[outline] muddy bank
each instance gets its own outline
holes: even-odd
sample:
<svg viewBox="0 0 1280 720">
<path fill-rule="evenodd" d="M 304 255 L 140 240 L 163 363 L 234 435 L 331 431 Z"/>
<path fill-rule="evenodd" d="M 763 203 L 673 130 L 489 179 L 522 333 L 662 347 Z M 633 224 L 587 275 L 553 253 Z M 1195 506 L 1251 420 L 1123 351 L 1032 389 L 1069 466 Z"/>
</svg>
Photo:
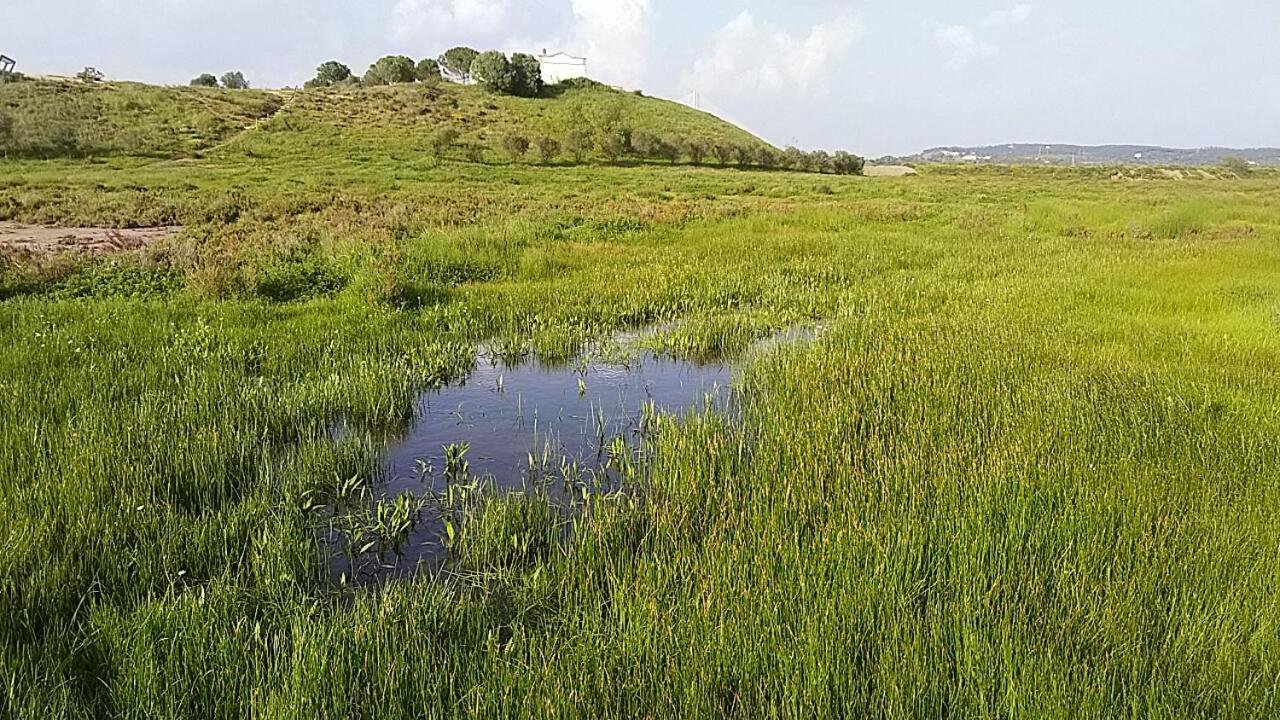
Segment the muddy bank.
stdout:
<svg viewBox="0 0 1280 720">
<path fill-rule="evenodd" d="M 97 227 L 61 228 L 0 222 L 0 251 L 39 255 L 47 255 L 66 252 L 87 252 L 95 254 L 104 254 L 139 249 L 174 236 L 181 231 L 181 227 L 160 227 L 129 229 L 121 229 Z"/>
</svg>

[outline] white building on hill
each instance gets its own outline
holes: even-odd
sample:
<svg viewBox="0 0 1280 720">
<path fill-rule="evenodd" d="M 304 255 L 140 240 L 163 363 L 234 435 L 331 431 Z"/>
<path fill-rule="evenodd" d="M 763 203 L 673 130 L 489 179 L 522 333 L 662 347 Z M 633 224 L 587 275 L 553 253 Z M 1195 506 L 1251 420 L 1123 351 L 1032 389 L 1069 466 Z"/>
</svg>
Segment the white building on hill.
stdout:
<svg viewBox="0 0 1280 720">
<path fill-rule="evenodd" d="M 550 54 L 544 49 L 542 54 L 537 57 L 541 67 L 543 81 L 548 84 L 554 84 L 566 79 L 587 77 L 587 59 L 583 57 L 576 57 L 563 52 Z"/>
</svg>

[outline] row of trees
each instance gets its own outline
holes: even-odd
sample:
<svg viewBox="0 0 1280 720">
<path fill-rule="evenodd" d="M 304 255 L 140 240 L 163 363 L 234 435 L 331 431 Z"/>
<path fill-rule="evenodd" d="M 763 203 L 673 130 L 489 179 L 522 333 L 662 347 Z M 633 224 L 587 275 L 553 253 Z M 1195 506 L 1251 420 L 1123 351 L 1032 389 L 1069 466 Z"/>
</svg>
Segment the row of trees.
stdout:
<svg viewBox="0 0 1280 720">
<path fill-rule="evenodd" d="M 204 73 L 190 81 L 190 86 L 216 88 L 220 86 L 227 89 L 238 90 L 249 89 L 250 85 L 241 71 L 230 71 L 222 75 L 221 80 L 217 77 L 210 73 Z"/>
<path fill-rule="evenodd" d="M 318 67 L 315 77 L 306 83 L 307 88 L 349 85 L 383 85 L 436 82 L 442 78 L 465 84 L 477 82 L 496 92 L 525 97 L 538 97 L 544 90 L 540 63 L 532 55 L 517 53 L 509 56 L 497 51 L 480 52 L 471 48 L 459 46 L 448 50 L 437 58 L 426 58 L 416 62 L 412 58 L 402 55 L 390 55 L 381 58 L 371 65 L 363 77 L 357 77 L 347 65 L 335 60 L 328 61 Z"/>
<path fill-rule="evenodd" d="M 510 132 L 500 138 L 500 148 L 514 161 L 521 161 L 533 151 L 545 164 L 564 157 L 581 164 L 591 153 L 597 153 L 611 163 L 626 158 L 674 163 L 684 160 L 697 166 L 714 159 L 722 166 L 735 165 L 745 168 L 784 169 L 796 171 L 861 176 L 865 165 L 864 159 L 844 151 L 829 153 L 820 150 L 808 152 L 792 147 L 779 151 L 767 146 L 669 136 L 662 137 L 643 131 L 616 130 L 597 135 L 583 129 L 575 129 L 560 137 L 542 135 L 531 138 L 517 132 Z M 430 137 L 430 148 L 438 158 L 447 157 L 456 147 L 460 147 L 469 161 L 480 161 L 483 152 L 474 146 L 459 146 L 460 135 L 454 128 L 443 128 Z"/>
</svg>

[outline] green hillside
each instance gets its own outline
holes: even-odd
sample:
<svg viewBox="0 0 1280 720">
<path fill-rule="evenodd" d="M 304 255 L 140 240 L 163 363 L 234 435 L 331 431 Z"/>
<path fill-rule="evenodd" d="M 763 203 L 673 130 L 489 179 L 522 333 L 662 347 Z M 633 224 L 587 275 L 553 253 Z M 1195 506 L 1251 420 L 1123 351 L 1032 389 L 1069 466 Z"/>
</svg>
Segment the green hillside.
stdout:
<svg viewBox="0 0 1280 720">
<path fill-rule="evenodd" d="M 280 91 L 237 91 L 149 86 L 133 83 L 85 83 L 46 80 L 0 85 L 0 112 L 11 118 L 12 134 L 7 139 L 0 133 L 0 147 L 6 154 L 35 157 L 146 155 L 186 157 L 209 151 L 266 156 L 344 152 L 426 152 L 436 131 L 448 126 L 458 133 L 453 152 L 479 160 L 500 156 L 502 137 L 515 132 L 531 140 L 546 136 L 561 140 L 574 130 L 585 130 L 597 136 L 610 129 L 649 133 L 659 137 L 759 148 L 764 141 L 711 115 L 674 103 L 600 86 L 552 89 L 546 97 L 531 99 L 500 95 L 478 87 L 443 84 Z M 587 156 L 600 157 L 595 148 Z"/>
<path fill-rule="evenodd" d="M 33 157 L 77 157 L 95 155 L 148 155 L 166 157 L 187 156 L 214 146 L 278 111 L 284 104 L 284 93 L 264 91 L 228 91 L 208 88 L 162 87 L 126 82 L 92 84 L 67 80 L 35 80 L 0 84 L 0 154 Z"/>
</svg>

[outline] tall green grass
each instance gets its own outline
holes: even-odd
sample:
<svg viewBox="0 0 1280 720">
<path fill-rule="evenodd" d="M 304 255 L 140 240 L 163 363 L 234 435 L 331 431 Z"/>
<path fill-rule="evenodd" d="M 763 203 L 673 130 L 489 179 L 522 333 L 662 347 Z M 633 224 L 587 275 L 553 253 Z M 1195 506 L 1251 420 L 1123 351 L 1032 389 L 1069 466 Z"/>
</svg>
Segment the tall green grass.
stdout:
<svg viewBox="0 0 1280 720">
<path fill-rule="evenodd" d="M 1273 717 L 1280 709 L 1280 608 L 1273 588 L 1280 542 L 1280 275 L 1280 194 L 1274 178 L 1122 184 L 1099 177 L 1019 170 L 875 181 L 829 178 L 830 195 L 802 176 L 652 169 L 494 170 L 484 178 L 467 169 L 315 168 L 295 183 L 228 164 L 203 164 L 180 176 L 164 165 L 10 164 L 22 182 L 0 191 L 13 216 L 74 218 L 114 206 L 125 173 L 190 226 L 183 241 L 136 263 L 180 278 L 160 294 L 49 291 L 64 278 L 30 274 L 0 311 L 0 708 L 13 717 L 864 717 Z M 734 353 L 772 330 L 823 321 L 815 340 L 757 350 L 738 377 L 742 412 L 663 419 L 641 491 L 593 498 L 570 532 L 536 493 L 477 504 L 445 573 L 371 590 L 330 585 L 314 504 L 352 476 L 375 482 L 379 437 L 408 422 L 417 391 L 463 373 L 480 342 L 554 356 L 620 329 L 659 325 L 664 349 L 683 355 Z M 462 185 L 502 207 L 461 221 L 446 194 Z M 199 204 L 229 192 L 235 177 L 237 214 L 201 216 Z M 328 428 L 341 417 L 358 431 L 335 442 Z M 225 271 L 233 278 L 210 293 L 206 275 Z"/>
</svg>

